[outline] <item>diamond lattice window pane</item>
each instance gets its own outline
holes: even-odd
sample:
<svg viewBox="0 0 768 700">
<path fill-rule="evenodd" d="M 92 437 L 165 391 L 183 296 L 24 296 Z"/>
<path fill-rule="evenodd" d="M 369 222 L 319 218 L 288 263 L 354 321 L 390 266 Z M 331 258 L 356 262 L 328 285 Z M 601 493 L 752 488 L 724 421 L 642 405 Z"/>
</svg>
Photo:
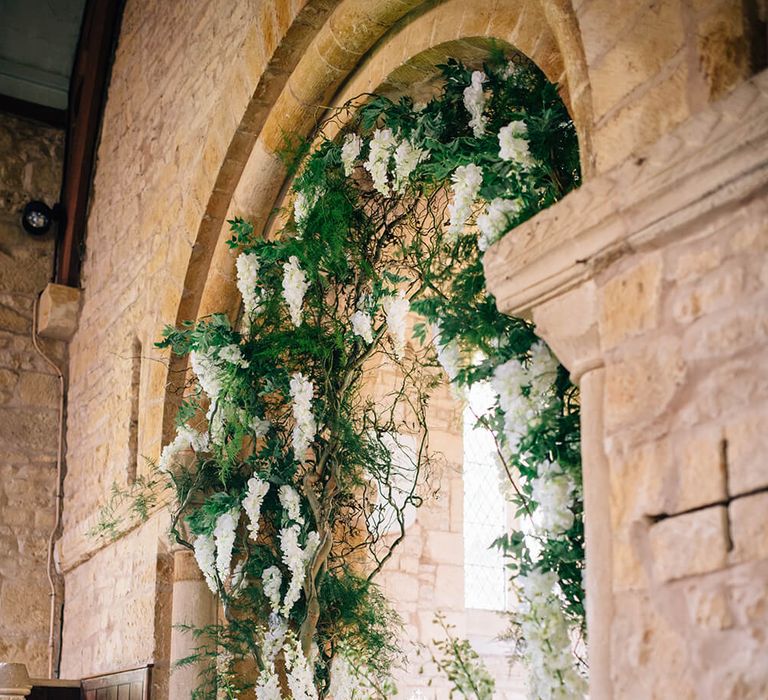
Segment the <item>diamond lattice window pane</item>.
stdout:
<svg viewBox="0 0 768 700">
<path fill-rule="evenodd" d="M 507 506 L 499 486 L 495 456 L 495 445 L 492 433 L 483 427 L 475 427 L 478 418 L 493 402 L 495 396 L 488 385 L 476 385 L 472 389 L 464 415 L 464 501 L 465 607 L 470 608 L 505 610 L 507 602 L 507 584 L 503 556 L 497 548 L 491 548 L 492 542 L 506 531 L 507 519 Z"/>
</svg>

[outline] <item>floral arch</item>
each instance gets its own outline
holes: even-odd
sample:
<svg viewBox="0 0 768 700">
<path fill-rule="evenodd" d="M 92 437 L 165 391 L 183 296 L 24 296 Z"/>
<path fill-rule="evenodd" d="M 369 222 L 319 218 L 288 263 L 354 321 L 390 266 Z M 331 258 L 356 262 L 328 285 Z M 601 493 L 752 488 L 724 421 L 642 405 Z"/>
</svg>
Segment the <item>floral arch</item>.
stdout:
<svg viewBox="0 0 768 700">
<path fill-rule="evenodd" d="M 256 682 L 256 697 L 385 697 L 396 645 L 390 631 L 395 621 L 371 580 L 404 534 L 404 511 L 423 500 L 418 486 L 432 459 L 424 416 L 438 361 L 459 390 L 489 380 L 499 398 L 490 411 L 477 419 L 495 433 L 501 465 L 513 486 L 519 514 L 530 518 L 531 528 L 506 535 L 500 543 L 516 561 L 523 638 L 537 694 L 580 693 L 584 682 L 570 653 L 572 631 L 584 632 L 581 572 L 583 553 L 578 445 L 578 398 L 566 375 L 527 322 L 503 317 L 483 288 L 482 253 L 503 233 L 561 197 L 580 181 L 574 128 L 554 88 L 528 60 L 496 51 L 478 71 L 453 61 L 441 67 L 443 88 L 424 105 L 374 95 L 335 114 L 312 143 L 285 146 L 282 156 L 293 179 L 290 211 L 277 237 L 261 238 L 244 219 L 233 219 L 229 245 L 237 254 L 237 284 L 244 310 L 241 326 L 232 326 L 225 311 L 167 330 L 163 345 L 191 359 L 192 383 L 179 411 L 175 435 L 157 464 L 176 492 L 174 532 L 181 543 L 192 547 L 211 590 L 221 595 L 227 623 L 200 632 L 211 641 L 210 687 L 237 694 Z M 375 361 L 389 363 L 402 380 L 394 391 L 376 397 L 363 389 L 366 366 Z M 406 318 L 411 307 L 426 319 L 413 330 L 420 347 L 407 346 Z M 388 540 L 377 532 L 385 513 L 399 524 L 399 535 Z"/>
</svg>

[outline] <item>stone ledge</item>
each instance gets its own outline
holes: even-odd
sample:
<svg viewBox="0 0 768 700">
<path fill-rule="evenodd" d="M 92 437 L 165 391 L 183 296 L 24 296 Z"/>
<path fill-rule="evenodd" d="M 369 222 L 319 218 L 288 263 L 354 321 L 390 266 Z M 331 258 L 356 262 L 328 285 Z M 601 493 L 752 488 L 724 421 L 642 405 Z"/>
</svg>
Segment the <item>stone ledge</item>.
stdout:
<svg viewBox="0 0 768 700">
<path fill-rule="evenodd" d="M 527 315 L 533 306 L 554 298 L 592 276 L 629 250 L 658 248 L 662 241 L 691 227 L 700 217 L 749 198 L 768 185 L 768 71 L 763 71 L 665 136 L 643 154 L 590 181 L 516 229 L 492 247 L 484 258 L 488 286 L 503 313 Z"/>
<path fill-rule="evenodd" d="M 39 302 L 37 324 L 38 334 L 43 337 L 69 342 L 77 329 L 79 317 L 81 293 L 80 289 L 58 284 L 49 283 L 42 292 Z"/>
</svg>

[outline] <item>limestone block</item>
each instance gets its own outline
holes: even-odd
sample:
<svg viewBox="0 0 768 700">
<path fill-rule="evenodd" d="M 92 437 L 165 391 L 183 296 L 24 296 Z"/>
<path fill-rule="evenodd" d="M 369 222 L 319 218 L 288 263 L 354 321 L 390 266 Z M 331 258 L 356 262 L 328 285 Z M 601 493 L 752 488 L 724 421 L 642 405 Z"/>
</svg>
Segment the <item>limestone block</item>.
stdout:
<svg viewBox="0 0 768 700">
<path fill-rule="evenodd" d="M 691 621 L 701 628 L 712 630 L 720 630 L 727 629 L 733 626 L 734 620 L 730 608 L 729 598 L 726 591 L 722 588 L 711 590 L 702 587 L 700 583 L 696 582 L 689 587 L 686 592 L 686 601 Z"/>
<path fill-rule="evenodd" d="M 631 29 L 590 69 L 596 118 L 600 118 L 614 105 L 633 90 L 650 81 L 680 49 L 684 42 L 683 19 L 680 3 L 672 0 L 657 4 L 647 4 L 633 17 Z"/>
<path fill-rule="evenodd" d="M 642 350 L 620 362 L 606 365 L 606 385 L 604 411 L 606 426 L 610 430 L 629 424 L 640 430 L 645 423 L 662 414 L 683 384 L 686 373 L 686 365 L 681 355 L 679 341 L 672 337 L 656 338 L 655 343 L 646 345 Z"/>
<path fill-rule="evenodd" d="M 728 482 L 731 495 L 737 495 L 768 486 L 768 404 L 751 408 L 747 411 L 733 417 L 726 426 Z"/>
<path fill-rule="evenodd" d="M 731 556 L 734 561 L 741 562 L 753 561 L 768 558 L 768 491 L 752 495 L 741 497 L 734 500 L 729 504 L 729 514 L 731 522 L 731 534 L 733 542 L 733 551 Z"/>
<path fill-rule="evenodd" d="M 80 307 L 80 289 L 49 283 L 41 295 L 38 310 L 38 331 L 41 336 L 65 341 L 69 341 L 77 330 Z"/>
<path fill-rule="evenodd" d="M 726 509 L 721 505 L 665 519 L 650 527 L 650 541 L 655 577 L 661 581 L 667 581 L 709 572 L 723 568 L 727 561 L 728 542 Z"/>
<path fill-rule="evenodd" d="M 599 323 L 602 347 L 606 349 L 612 348 L 627 338 L 654 328 L 658 323 L 662 262 L 660 253 L 641 258 L 640 262 L 629 269 L 616 275 L 603 285 L 600 291 Z"/>
<path fill-rule="evenodd" d="M 708 425 L 700 429 L 683 434 L 677 438 L 675 448 L 675 486 L 668 492 L 666 512 L 671 514 L 721 501 L 726 498 L 726 470 L 722 432 L 717 426 Z"/>
<path fill-rule="evenodd" d="M 703 315 L 719 309 L 727 307 L 735 303 L 741 291 L 743 284 L 743 270 L 740 266 L 732 264 L 728 266 L 719 268 L 696 282 L 679 290 L 674 299 L 672 306 L 672 315 L 678 323 L 687 324 Z"/>
</svg>

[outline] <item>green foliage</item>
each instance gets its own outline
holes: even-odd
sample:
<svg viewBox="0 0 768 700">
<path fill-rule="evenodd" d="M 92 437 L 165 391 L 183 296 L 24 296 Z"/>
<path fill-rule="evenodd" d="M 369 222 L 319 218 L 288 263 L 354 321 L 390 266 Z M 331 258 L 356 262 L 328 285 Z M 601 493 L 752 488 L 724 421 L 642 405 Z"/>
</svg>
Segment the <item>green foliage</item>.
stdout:
<svg viewBox="0 0 768 700">
<path fill-rule="evenodd" d="M 462 98 L 472 70 L 454 60 L 443 66 L 443 92 L 418 109 L 408 97 L 395 101 L 376 95 L 352 112 L 335 139 L 325 138 L 322 128 L 313 144 L 288 137 L 282 155 L 293 178 L 294 215 L 281 211 L 282 232 L 266 241 L 251 222 L 232 219 L 230 248 L 256 262 L 254 296 L 237 325 L 220 313 L 167 330 L 158 346 L 190 359 L 196 374 L 187 377 L 177 423 L 180 443 L 160 461 L 176 497 L 172 530 L 181 543 L 215 541 L 224 515 L 239 514 L 252 477 L 269 485 L 260 512 L 258 538 L 250 537 L 242 516 L 234 534 L 231 571 L 208 571 L 224 606 L 226 624 L 196 631 L 200 649 L 184 662 L 206 660 L 206 674 L 197 697 L 234 696 L 254 681 L 235 671 L 249 665 L 265 676 L 275 669 L 266 651 L 277 617 L 264 586 L 264 571 L 272 566 L 281 572 L 283 595 L 293 572 L 281 538 L 291 529 L 301 549 L 317 543 L 304 564 L 300 598 L 280 622 L 300 643 L 306 658 L 315 647 L 311 670 L 321 698 L 328 692 L 332 659 L 342 652 L 375 698 L 392 695 L 388 677 L 400 658 L 397 640 L 400 621 L 372 581 L 405 534 L 405 510 L 421 505 L 432 463 L 425 417 L 430 394 L 439 381 L 428 325 L 439 323 L 441 343 L 456 343 L 465 359 L 454 381 L 460 391 L 492 377 L 496 368 L 511 358 L 529 366 L 536 336 L 530 322 L 501 315 L 485 287 L 483 256 L 472 224 L 454 240 L 445 234 L 450 177 L 460 165 L 482 166 L 482 181 L 474 214 L 498 197 L 519 203 L 507 220 L 507 231 L 556 201 L 580 182 L 575 130 L 555 89 L 534 66 L 521 62 L 512 70 L 498 53 L 483 67 L 487 77 L 486 134 L 474 136 Z M 531 484 L 542 460 L 555 460 L 580 487 L 578 396 L 560 367 L 553 398 L 514 451 L 506 442 L 500 405 L 477 419 L 494 432 L 522 514 L 535 513 Z M 580 493 L 576 494 L 574 525 L 561 537 L 540 539 L 536 558 L 521 531 L 504 534 L 497 542 L 510 556 L 510 572 L 516 576 L 537 566 L 556 571 L 566 611 L 574 627 L 583 627 L 583 532 Z M 365 143 L 358 162 L 369 157 L 370 137 L 376 128 L 388 128 L 400 139 L 430 151 L 415 167 L 402 191 L 378 192 L 359 163 L 348 178 L 341 145 L 345 136 L 358 133 Z M 449 676 L 457 693 L 480 700 L 493 696 L 493 682 L 466 641 L 457 639 L 441 619 L 448 639 L 436 642 L 438 666 Z M 386 308 L 400 293 L 425 320 L 414 329 L 419 342 L 401 356 L 388 326 Z M 305 454 L 295 453 L 297 422 L 291 388 L 298 375 L 312 383 L 311 414 L 318 427 Z M 498 131 L 512 120 L 525 121 L 532 162 L 529 166 L 499 157 Z M 292 319 L 284 288 L 290 266 L 298 266 L 304 281 L 300 325 Z M 397 378 L 386 392 L 373 394 L 365 382 L 368 368 L 384 367 Z M 291 518 L 278 497 L 278 488 L 289 484 L 301 495 L 300 516 Z M 356 329 L 352 316 L 365 311 L 371 322 L 370 339 Z"/>
<path fill-rule="evenodd" d="M 432 652 L 432 659 L 438 669 L 449 681 L 452 685 L 449 695 L 450 698 L 459 697 L 468 700 L 492 700 L 494 696 L 495 682 L 481 659 L 468 640 L 459 638 L 454 633 L 455 626 L 447 623 L 444 614 L 438 613 L 433 621 L 440 626 L 444 633 L 445 638 L 433 640 L 436 653 Z"/>
</svg>

